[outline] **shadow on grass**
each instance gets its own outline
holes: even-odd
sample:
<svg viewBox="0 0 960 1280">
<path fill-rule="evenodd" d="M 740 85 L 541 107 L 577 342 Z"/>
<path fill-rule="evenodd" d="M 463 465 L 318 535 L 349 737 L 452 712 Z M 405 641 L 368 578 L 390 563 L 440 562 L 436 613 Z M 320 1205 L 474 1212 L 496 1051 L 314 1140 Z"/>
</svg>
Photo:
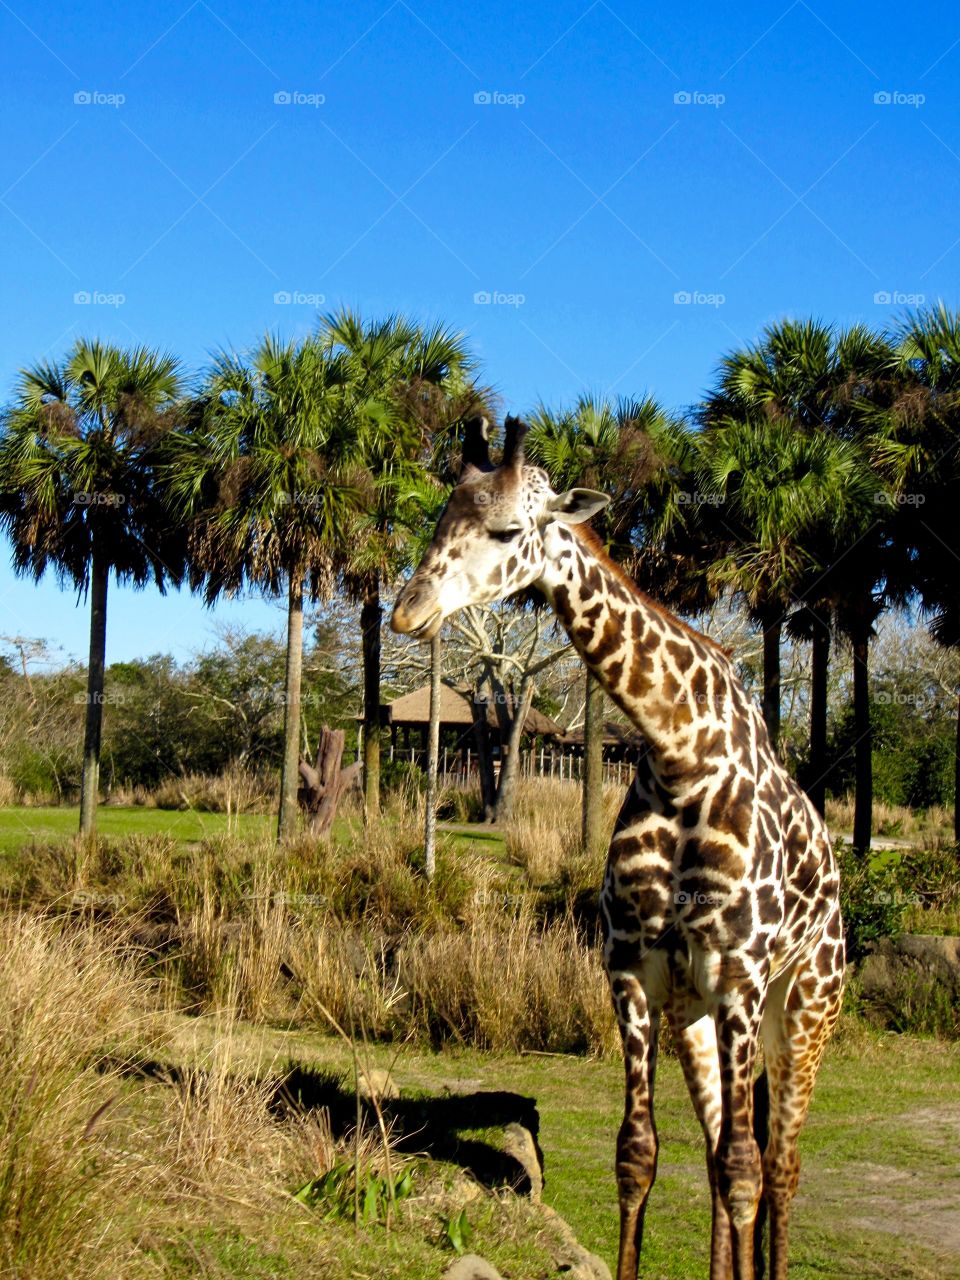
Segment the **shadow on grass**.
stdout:
<svg viewBox="0 0 960 1280">
<path fill-rule="evenodd" d="M 544 1157 L 538 1142 L 539 1115 L 534 1098 L 506 1091 L 479 1091 L 466 1094 L 418 1095 L 379 1099 L 380 1107 L 398 1150 L 457 1165 L 488 1189 L 508 1188 L 523 1196 L 532 1192 L 530 1174 L 519 1159 L 486 1139 L 486 1132 L 517 1124 L 530 1133 L 542 1174 Z M 307 1067 L 293 1063 L 275 1080 L 270 1109 L 277 1120 L 322 1109 L 328 1111 L 333 1137 L 342 1138 L 356 1127 L 357 1098 L 344 1073 Z M 197 1086 L 203 1073 L 152 1060 L 109 1064 L 126 1075 L 149 1079 L 171 1086 Z M 377 1121 L 374 1105 L 368 1098 L 360 1097 L 360 1108 L 364 1123 L 375 1128 Z"/>
</svg>

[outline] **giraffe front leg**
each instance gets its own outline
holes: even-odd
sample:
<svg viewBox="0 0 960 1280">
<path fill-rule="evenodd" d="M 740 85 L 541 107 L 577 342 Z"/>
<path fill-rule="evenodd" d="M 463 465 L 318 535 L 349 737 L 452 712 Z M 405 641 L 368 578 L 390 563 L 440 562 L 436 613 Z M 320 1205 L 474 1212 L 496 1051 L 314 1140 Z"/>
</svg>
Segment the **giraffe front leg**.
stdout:
<svg viewBox="0 0 960 1280">
<path fill-rule="evenodd" d="M 712 1221 L 710 1263 L 710 1280 L 729 1280 L 732 1267 L 730 1221 L 717 1181 L 715 1155 L 721 1132 L 722 1103 L 716 1024 L 709 1014 L 685 1025 L 679 1010 L 671 1011 L 668 1006 L 668 1017 L 676 1050 L 696 1113 L 705 1137 L 707 1169 L 712 1201 Z"/>
<path fill-rule="evenodd" d="M 717 1187 L 729 1219 L 733 1280 L 754 1280 L 754 1230 L 762 1189 L 761 1153 L 753 1131 L 753 1082 L 763 997 L 761 989 L 744 986 L 723 997 L 715 1013 L 722 1103 L 722 1124 L 715 1159 Z"/>
<path fill-rule="evenodd" d="M 659 1023 L 659 1011 L 651 1011 L 644 989 L 636 973 L 612 972 L 610 978 L 612 995 L 623 1043 L 626 1078 L 624 1117 L 618 1134 L 616 1164 L 620 1214 L 620 1232 L 617 1280 L 636 1280 L 642 1240 L 644 1215 L 649 1192 L 655 1179 L 658 1147 L 653 1114 L 652 1096 Z"/>
</svg>

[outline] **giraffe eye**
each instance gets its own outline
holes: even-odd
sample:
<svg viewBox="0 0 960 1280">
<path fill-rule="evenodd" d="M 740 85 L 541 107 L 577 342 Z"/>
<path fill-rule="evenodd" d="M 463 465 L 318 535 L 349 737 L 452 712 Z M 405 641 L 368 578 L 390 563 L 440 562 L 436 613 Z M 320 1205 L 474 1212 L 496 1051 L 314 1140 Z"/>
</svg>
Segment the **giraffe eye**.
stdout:
<svg viewBox="0 0 960 1280">
<path fill-rule="evenodd" d="M 501 543 L 508 543 L 514 539 L 522 532 L 522 527 L 517 527 L 500 530 L 489 530 L 489 536 L 493 539 Z"/>
</svg>

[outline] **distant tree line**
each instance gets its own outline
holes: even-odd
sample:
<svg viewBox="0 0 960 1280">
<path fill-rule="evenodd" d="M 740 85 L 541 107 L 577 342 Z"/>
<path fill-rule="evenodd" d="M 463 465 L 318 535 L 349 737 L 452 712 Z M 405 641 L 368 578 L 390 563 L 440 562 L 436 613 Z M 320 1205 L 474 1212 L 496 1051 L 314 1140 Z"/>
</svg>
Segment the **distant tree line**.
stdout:
<svg viewBox="0 0 960 1280">
<path fill-rule="evenodd" d="M 361 653 L 365 805 L 369 815 L 379 806 L 382 597 L 412 562 L 458 471 L 458 426 L 469 414 L 495 414 L 496 404 L 463 337 L 441 326 L 424 327 L 397 315 L 372 322 L 346 310 L 323 317 L 313 335 L 292 344 L 267 336 L 250 353 L 221 352 L 193 384 L 173 356 L 82 340 L 63 359 L 24 370 L 0 428 L 0 523 L 10 537 L 16 571 L 40 579 L 48 569 L 89 600 L 90 639 L 83 707 L 81 831 L 93 831 L 104 743 L 105 647 L 109 581 L 191 588 L 213 604 L 222 596 L 253 588 L 285 600 L 288 620 L 283 669 L 279 838 L 295 831 L 298 756 L 301 749 L 304 607 L 337 594 L 355 603 Z M 598 528 L 611 553 L 657 596 L 689 616 L 727 598 L 745 607 L 762 643 L 761 701 L 771 738 L 781 740 L 783 639 L 810 646 L 808 742 L 799 764 L 803 783 L 822 809 L 827 783 L 851 766 L 856 795 L 855 844 L 868 845 L 876 744 L 891 732 L 888 707 L 870 681 L 870 644 L 879 618 L 892 607 L 912 610 L 946 649 L 960 646 L 960 317 L 941 306 L 906 317 L 895 333 L 793 320 L 768 327 L 756 344 L 722 357 L 709 393 L 687 414 L 670 413 L 649 397 L 613 402 L 585 396 L 569 407 L 536 406 L 531 412 L 530 459 L 545 467 L 557 488 L 579 483 L 607 489 L 615 499 Z M 847 727 L 828 729 L 827 697 L 832 651 L 840 640 L 852 653 L 851 707 Z M 598 689 L 586 686 L 587 774 L 597 770 L 604 707 Z M 960 699 L 954 689 L 953 790 L 960 770 Z M 584 839 L 597 821 L 585 786 Z M 218 714 L 212 692 L 193 722 Z M 238 724 L 224 711 L 224 735 L 248 732 Z M 150 681 L 147 664 L 129 679 Z"/>
<path fill-rule="evenodd" d="M 275 772 L 283 753 L 285 649 L 282 643 L 268 634 L 221 631 L 216 644 L 181 664 L 164 654 L 110 664 L 104 676 L 100 787 L 107 794 L 139 788 L 147 793 L 186 776 Z M 52 656 L 42 644 L 32 643 L 30 655 L 23 655 L 23 640 L 0 640 L 0 772 L 17 794 L 60 800 L 74 797 L 80 790 L 83 763 L 81 747 L 86 704 L 86 670 L 73 662 L 51 670 Z M 315 743 L 323 722 L 352 724 L 351 751 L 356 745 L 356 726 L 352 721 L 359 694 L 336 638 L 322 625 L 315 628 L 304 655 L 305 692 L 301 702 L 300 738 L 305 750 Z"/>
</svg>

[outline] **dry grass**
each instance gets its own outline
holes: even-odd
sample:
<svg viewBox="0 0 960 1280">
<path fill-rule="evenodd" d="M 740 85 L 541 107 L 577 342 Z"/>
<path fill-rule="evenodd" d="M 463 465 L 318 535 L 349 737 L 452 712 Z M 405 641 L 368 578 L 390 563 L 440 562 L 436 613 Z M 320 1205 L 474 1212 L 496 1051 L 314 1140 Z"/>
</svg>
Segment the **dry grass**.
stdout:
<svg viewBox="0 0 960 1280">
<path fill-rule="evenodd" d="M 4 964 L 0 980 L 0 1273 L 24 1280 L 98 1280 L 102 1277 L 142 1278 L 185 1273 L 222 1277 L 232 1272 L 193 1243 L 204 1235 L 256 1234 L 258 1248 L 270 1249 L 281 1232 L 288 1238 L 308 1226 L 308 1211 L 291 1199 L 291 1190 L 341 1164 L 360 1160 L 365 1171 L 398 1166 L 385 1135 L 373 1127 L 335 1142 L 325 1112 L 278 1120 L 274 1112 L 278 1064 L 261 1064 L 261 1071 L 240 1070 L 235 1059 L 237 991 L 227 990 L 213 1047 L 198 1064 L 149 1084 L 130 1075 L 126 1065 L 166 1051 L 157 1029 L 164 1024 L 155 986 L 143 977 L 128 949 L 93 927 L 67 928 L 29 913 L 0 917 Z"/>
<path fill-rule="evenodd" d="M 872 834 L 878 837 L 907 839 L 933 844 L 950 844 L 953 840 L 953 808 L 933 806 L 926 810 L 914 810 L 904 806 L 891 805 L 875 798 L 872 813 Z M 831 831 L 848 833 L 853 830 L 855 804 L 853 795 L 849 794 L 841 798 L 829 798 L 826 804 L 826 818 Z"/>
<path fill-rule="evenodd" d="M 190 774 L 180 777 L 171 776 L 150 792 L 136 788 L 131 802 L 112 796 L 115 803 L 132 802 L 162 809 L 176 809 L 233 814 L 241 813 L 268 812 L 276 803 L 276 780 L 248 770 L 237 769 L 214 775 Z"/>
<path fill-rule="evenodd" d="M 449 1039 L 493 1050 L 539 1049 L 549 1051 L 604 1053 L 616 1050 L 616 1031 L 598 951 L 586 942 L 572 919 L 563 919 L 546 927 L 538 923 L 528 900 L 515 905 L 488 897 L 472 914 L 467 929 L 444 928 L 412 940 L 402 947 L 398 960 L 399 979 L 409 994 L 411 1019 L 437 1043 Z"/>
<path fill-rule="evenodd" d="M 224 838 L 186 851 L 169 838 L 152 836 L 34 848 L 20 869 L 22 895 L 61 919 L 91 921 L 139 944 L 141 964 L 153 974 L 169 1006 L 197 1014 L 232 1007 L 248 1021 L 328 1028 L 327 1015 L 378 1038 L 473 1043 L 491 1048 L 606 1053 L 614 1044 L 607 992 L 595 944 L 573 915 L 583 885 L 586 912 L 599 883 L 602 858 L 572 853 L 552 866 L 553 884 L 536 886 L 545 869 L 518 871 L 492 858 L 457 851 L 453 841 L 442 844 L 435 881 L 428 885 L 420 871 L 422 799 L 398 796 L 382 823 L 325 845 L 308 840 L 285 848 Z M 530 831 L 540 824 L 532 788 L 520 796 Z M 574 816 L 568 796 L 547 796 L 551 814 L 561 799 Z"/>
<path fill-rule="evenodd" d="M 0 944 L 4 957 L 0 989 L 0 1273 L 25 1277 L 53 1275 L 111 1276 L 123 1272 L 128 1244 L 117 1229 L 116 1200 L 129 1192 L 130 1165 L 124 1153 L 112 1150 L 109 1143 L 110 1110 L 122 1088 L 116 1071 L 96 1069 L 105 1052 L 122 1053 L 143 1030 L 143 984 L 130 965 L 88 930 L 63 938 L 51 923 L 23 915 L 0 919 Z"/>
<path fill-rule="evenodd" d="M 582 827 L 581 816 L 582 794 L 578 786 L 552 779 L 521 779 L 518 784 L 515 814 L 505 835 L 507 855 L 517 866 L 522 868 L 531 884 L 539 886 L 555 884 L 599 885 L 606 852 L 615 819 L 623 800 L 625 789 L 615 784 L 606 784 L 603 789 L 604 814 L 601 837 L 597 848 L 583 851 L 581 836 Z"/>
<path fill-rule="evenodd" d="M 170 1006 L 193 1014 L 231 1007 L 250 1022 L 329 1029 L 328 1016 L 377 1038 L 462 1043 L 505 1051 L 522 1049 L 598 1053 L 617 1051 L 595 937 L 597 892 L 602 876 L 603 850 L 579 850 L 579 789 L 563 782 L 521 781 L 516 818 L 506 836 L 507 859 L 464 851 L 453 836 L 441 840 L 436 879 L 429 885 L 421 873 L 423 798 L 413 791 L 391 797 L 382 821 L 363 829 L 359 819 L 348 819 L 328 844 L 309 839 L 279 849 L 272 843 L 223 838 L 185 849 L 168 837 L 134 837 L 33 848 L 14 872 L 24 898 L 58 916 L 97 922 L 119 937 L 135 937 L 143 970 L 152 973 Z M 935 878 L 957 879 L 934 854 L 922 877 L 930 889 L 910 926 L 936 930 L 955 920 L 956 902 Z M 622 792 L 605 788 L 605 825 L 611 828 Z"/>
<path fill-rule="evenodd" d="M 522 784 L 508 862 L 462 852 L 452 839 L 441 843 L 436 880 L 429 886 L 420 873 L 422 802 L 414 793 L 393 798 L 382 823 L 321 846 L 308 839 L 287 848 L 224 839 L 186 850 L 169 837 L 135 837 L 34 848 L 10 866 L 21 896 L 18 909 L 8 899 L 0 925 L 0 1274 L 27 1280 L 129 1278 L 274 1274 L 268 1266 L 237 1271 L 223 1240 L 255 1241 L 261 1261 L 272 1248 L 298 1263 L 349 1275 L 318 1216 L 292 1200 L 290 1191 L 340 1166 L 380 1176 L 399 1167 L 388 1133 L 374 1125 L 335 1139 L 326 1113 L 275 1115 L 276 1086 L 286 1064 L 240 1058 L 240 1021 L 329 1032 L 333 1022 L 358 1036 L 511 1052 L 527 1049 L 614 1056 L 619 1046 L 597 948 L 575 911 L 581 888 L 599 886 L 602 851 L 579 852 L 579 792 L 563 783 Z M 170 1011 L 211 1013 L 218 1031 L 184 1069 L 150 1080 L 127 1069 L 146 1058 L 170 1061 L 162 1031 Z M 956 910 L 956 873 L 937 854 L 906 854 L 910 884 L 940 910 Z M 396 1219 L 423 1239 L 453 1200 L 419 1192 Z M 621 800 L 619 788 L 606 790 L 608 824 Z"/>
</svg>

